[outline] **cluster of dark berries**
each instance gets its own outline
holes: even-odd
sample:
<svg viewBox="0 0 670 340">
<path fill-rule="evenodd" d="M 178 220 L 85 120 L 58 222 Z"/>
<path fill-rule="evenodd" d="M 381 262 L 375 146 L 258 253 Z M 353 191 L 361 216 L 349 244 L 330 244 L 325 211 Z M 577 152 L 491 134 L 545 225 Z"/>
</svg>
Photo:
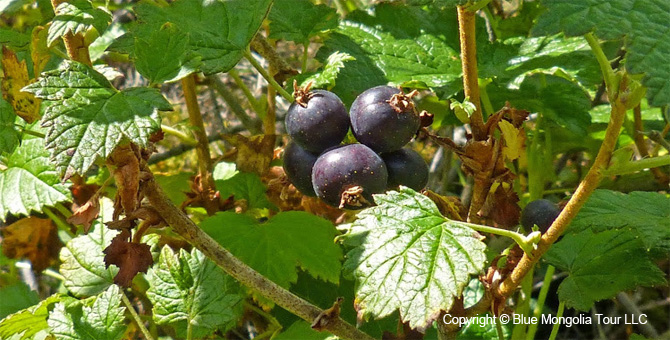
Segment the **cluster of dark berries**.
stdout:
<svg viewBox="0 0 670 340">
<path fill-rule="evenodd" d="M 284 168 L 289 179 L 304 195 L 317 196 L 329 204 L 340 208 L 359 209 L 373 204 L 372 195 L 403 185 L 418 191 L 425 187 L 428 177 L 428 168 L 421 156 L 410 148 L 403 148 L 415 135 L 422 125 L 421 118 L 415 109 L 411 94 L 407 95 L 397 88 L 386 86 L 379 86 L 366 90 L 355 99 L 349 113 L 340 99 L 333 93 L 323 90 L 310 91 L 308 87 L 295 90 L 295 102 L 289 107 L 285 121 L 287 131 L 293 140 L 285 147 Z M 351 127 L 354 136 L 361 144 L 341 145 Z"/>
</svg>

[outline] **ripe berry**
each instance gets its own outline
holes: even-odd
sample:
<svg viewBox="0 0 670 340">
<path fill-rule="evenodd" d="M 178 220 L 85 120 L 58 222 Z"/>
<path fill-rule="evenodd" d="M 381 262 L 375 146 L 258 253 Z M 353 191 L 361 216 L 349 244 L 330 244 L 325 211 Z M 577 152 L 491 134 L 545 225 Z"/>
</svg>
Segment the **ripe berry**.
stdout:
<svg viewBox="0 0 670 340">
<path fill-rule="evenodd" d="M 411 98 L 414 94 L 404 95 L 400 89 L 388 86 L 378 86 L 365 91 L 356 98 L 351 107 L 350 116 L 353 133 L 357 140 L 379 153 L 395 151 L 400 149 L 413 138 L 420 126 L 420 119 L 414 108 Z"/>
<path fill-rule="evenodd" d="M 319 157 L 314 165 L 312 173 L 312 184 L 317 196 L 332 206 L 337 206 L 341 208 L 360 209 L 373 204 L 372 194 L 385 192 L 388 176 L 386 167 L 382 159 L 374 151 L 362 144 L 349 144 L 332 149 L 324 153 Z"/>
<path fill-rule="evenodd" d="M 296 89 L 295 93 L 296 99 L 289 108 L 285 120 L 286 129 L 288 133 L 297 144 L 309 151 L 319 153 L 329 148 L 340 144 L 346 135 L 350 124 L 346 108 L 340 99 L 332 92 L 321 90 L 309 91 L 309 87 L 304 89 Z"/>
<path fill-rule="evenodd" d="M 545 199 L 540 199 L 528 203 L 522 212 L 521 223 L 528 232 L 536 224 L 542 233 L 546 232 L 549 227 L 557 217 L 559 215 L 560 211 L 556 205 L 550 201 Z"/>
<path fill-rule="evenodd" d="M 286 147 L 284 151 L 284 156 L 283 167 L 288 178 L 295 187 L 303 194 L 309 196 L 316 196 L 312 184 L 311 176 L 313 166 L 319 156 L 306 150 L 295 143 L 291 142 Z"/>
<path fill-rule="evenodd" d="M 396 188 L 401 185 L 411 188 L 416 191 L 422 190 L 426 185 L 428 181 L 428 166 L 421 156 L 413 150 L 408 148 L 404 148 L 397 151 L 383 154 L 381 156 L 386 165 L 388 173 L 388 189 Z"/>
</svg>

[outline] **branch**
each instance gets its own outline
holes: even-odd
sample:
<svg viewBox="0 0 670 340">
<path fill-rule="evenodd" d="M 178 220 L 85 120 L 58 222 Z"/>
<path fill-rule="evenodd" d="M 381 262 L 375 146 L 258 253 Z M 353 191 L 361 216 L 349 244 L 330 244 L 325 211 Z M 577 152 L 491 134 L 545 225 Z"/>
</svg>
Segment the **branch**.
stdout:
<svg viewBox="0 0 670 340">
<path fill-rule="evenodd" d="M 458 18 L 462 68 L 463 72 L 463 82 L 465 95 L 475 105 L 476 109 L 472 114 L 470 118 L 470 123 L 474 139 L 478 141 L 486 139 L 486 130 L 485 132 L 482 110 L 480 100 L 480 96 L 478 80 L 478 73 L 476 49 L 475 22 L 476 13 L 469 10 L 464 6 L 458 6 Z"/>
<path fill-rule="evenodd" d="M 244 56 L 269 84 L 273 88 L 286 100 L 289 102 L 293 102 L 295 98 L 284 89 L 277 82 L 268 72 L 254 57 L 251 53 L 249 49 L 244 50 Z"/>
<path fill-rule="evenodd" d="M 260 122 L 251 118 L 238 102 L 232 93 L 228 90 L 223 82 L 216 76 L 208 76 L 209 83 L 214 89 L 224 100 L 232 112 L 249 131 L 253 134 L 260 134 L 261 132 Z"/>
<path fill-rule="evenodd" d="M 324 311 L 302 299 L 263 276 L 245 264 L 220 245 L 191 221 L 182 211 L 173 204 L 154 180 L 150 179 L 146 184 L 145 196 L 171 228 L 198 249 L 230 275 L 244 285 L 257 291 L 265 297 L 273 301 L 283 308 L 305 320 L 311 322 Z M 345 339 L 370 340 L 374 339 L 340 318 L 336 318 L 326 324 L 324 328 L 335 335 Z"/>
<path fill-rule="evenodd" d="M 216 191 L 214 181 L 212 175 L 212 171 L 213 167 L 209 147 L 208 139 L 205 130 L 198 102 L 196 89 L 195 74 L 190 74 L 182 79 L 182 87 L 187 108 L 190 123 L 197 142 L 196 149 L 198 162 L 200 181 L 202 188 L 202 192 L 207 198 L 212 197 Z M 210 215 L 218 210 L 218 203 L 213 199 L 204 199 L 203 204 Z"/>
<path fill-rule="evenodd" d="M 621 79 L 621 83 L 613 84 L 614 74 L 599 44 L 591 34 L 587 34 L 587 39 L 600 64 L 608 89 L 608 94 L 612 94 L 609 98 L 612 104 L 610 120 L 608 124 L 603 142 L 590 169 L 565 207 L 538 243 L 537 248 L 531 255 L 525 254 L 513 271 L 501 284 L 495 293 L 499 298 L 505 298 L 511 295 L 526 275 L 549 248 L 563 233 L 600 182 L 608 166 L 624 121 L 626 110 L 626 96 L 618 94 L 626 92 L 626 78 Z M 617 91 L 613 92 L 609 86 L 616 86 Z"/>
</svg>

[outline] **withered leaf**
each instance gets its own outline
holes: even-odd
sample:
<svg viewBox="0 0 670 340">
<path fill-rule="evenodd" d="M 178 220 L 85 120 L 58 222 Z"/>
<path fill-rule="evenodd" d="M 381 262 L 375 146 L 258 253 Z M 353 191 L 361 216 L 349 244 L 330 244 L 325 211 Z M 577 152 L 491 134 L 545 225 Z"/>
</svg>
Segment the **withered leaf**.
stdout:
<svg viewBox="0 0 670 340">
<path fill-rule="evenodd" d="M 519 198 L 517 194 L 509 184 L 505 183 L 498 186 L 494 193 L 489 194 L 482 210 L 482 217 L 490 218 L 499 227 L 508 228 L 518 225 L 520 218 L 521 210 L 518 204 Z"/>
<path fill-rule="evenodd" d="M 138 195 L 140 175 L 140 168 L 137 154 L 131 145 L 124 145 L 116 148 L 108 159 L 108 165 L 112 166 L 112 170 L 117 187 L 118 187 L 117 198 L 120 202 L 121 206 L 126 214 L 133 212 L 138 207 Z"/>
<path fill-rule="evenodd" d="M 2 46 L 2 67 L 4 74 L 4 78 L 2 82 L 2 92 L 3 98 L 9 102 L 15 110 L 16 114 L 29 123 L 31 123 L 40 118 L 39 114 L 40 104 L 40 100 L 36 98 L 33 94 L 26 92 L 22 92 L 21 89 L 30 83 L 26 62 L 24 61 L 19 62 L 16 54 L 5 46 Z"/>
<path fill-rule="evenodd" d="M 443 196 L 436 193 L 430 190 L 426 190 L 423 194 L 429 198 L 437 205 L 438 209 L 442 215 L 448 218 L 455 220 L 464 221 L 467 215 L 467 211 L 460 201 L 459 197 L 451 196 Z"/>
<path fill-rule="evenodd" d="M 130 232 L 124 230 L 113 239 L 111 243 L 103 252 L 105 254 L 104 261 L 107 268 L 113 264 L 120 268 L 114 279 L 114 283 L 123 287 L 129 287 L 134 277 L 140 272 L 146 273 L 148 269 L 153 263 L 153 259 L 151 254 L 149 245 L 140 243 L 129 242 Z"/>
<path fill-rule="evenodd" d="M 37 77 L 42 71 L 50 59 L 51 55 L 47 43 L 48 28 L 41 26 L 36 26 L 33 30 L 31 36 L 31 58 L 33 62 L 33 74 Z"/>
<path fill-rule="evenodd" d="M 31 261 L 33 270 L 39 272 L 49 267 L 58 257 L 59 251 L 63 245 L 58 236 L 56 227 L 50 219 L 43 219 L 35 217 L 26 217 L 8 226 L 2 230 L 3 235 L 2 250 L 6 257 L 13 258 L 27 258 Z"/>
<path fill-rule="evenodd" d="M 237 148 L 236 163 L 238 170 L 245 172 L 255 173 L 262 176 L 267 172 L 274 155 L 274 148 L 276 137 L 275 135 L 256 135 L 249 138 L 238 134 L 234 135 L 226 136 L 225 140 Z"/>
<path fill-rule="evenodd" d="M 342 297 L 338 297 L 331 307 L 327 309 L 322 312 L 314 319 L 312 325 L 311 323 L 311 328 L 316 330 L 321 331 L 325 330 L 330 323 L 335 319 L 339 318 L 340 312 L 340 306 L 344 299 Z"/>
<path fill-rule="evenodd" d="M 100 211 L 99 200 L 97 196 L 92 198 L 85 204 L 77 209 L 67 220 L 68 223 L 78 225 L 76 224 L 80 224 L 84 226 L 84 233 L 88 233 L 92 224 L 92 221 L 98 217 Z"/>
</svg>

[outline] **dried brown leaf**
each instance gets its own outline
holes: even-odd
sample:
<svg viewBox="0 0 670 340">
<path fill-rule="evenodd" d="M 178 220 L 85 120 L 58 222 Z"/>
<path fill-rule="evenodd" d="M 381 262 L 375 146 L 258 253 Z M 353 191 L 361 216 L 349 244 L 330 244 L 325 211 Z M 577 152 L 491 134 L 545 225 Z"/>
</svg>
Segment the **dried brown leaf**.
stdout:
<svg viewBox="0 0 670 340">
<path fill-rule="evenodd" d="M 38 273 L 49 267 L 58 257 L 59 251 L 63 245 L 58 236 L 58 231 L 56 227 L 50 219 L 43 219 L 35 217 L 26 217 L 10 225 L 3 229 L 3 235 L 2 250 L 5 255 L 10 258 L 27 258 L 31 261 L 33 270 Z"/>
<path fill-rule="evenodd" d="M 146 273 L 148 269 L 153 263 L 153 259 L 151 254 L 149 245 L 140 243 L 129 242 L 130 232 L 123 231 L 113 239 L 111 243 L 103 252 L 105 254 L 104 261 L 107 268 L 111 265 L 116 265 L 120 269 L 114 279 L 114 283 L 123 287 L 129 287 L 134 277 L 141 272 Z"/>
<path fill-rule="evenodd" d="M 237 134 L 236 135 L 226 136 L 225 140 L 232 144 L 237 148 L 236 161 L 237 169 L 244 172 L 256 173 L 261 176 L 267 172 L 274 155 L 274 150 L 276 135 L 258 135 L 247 137 Z"/>
</svg>

